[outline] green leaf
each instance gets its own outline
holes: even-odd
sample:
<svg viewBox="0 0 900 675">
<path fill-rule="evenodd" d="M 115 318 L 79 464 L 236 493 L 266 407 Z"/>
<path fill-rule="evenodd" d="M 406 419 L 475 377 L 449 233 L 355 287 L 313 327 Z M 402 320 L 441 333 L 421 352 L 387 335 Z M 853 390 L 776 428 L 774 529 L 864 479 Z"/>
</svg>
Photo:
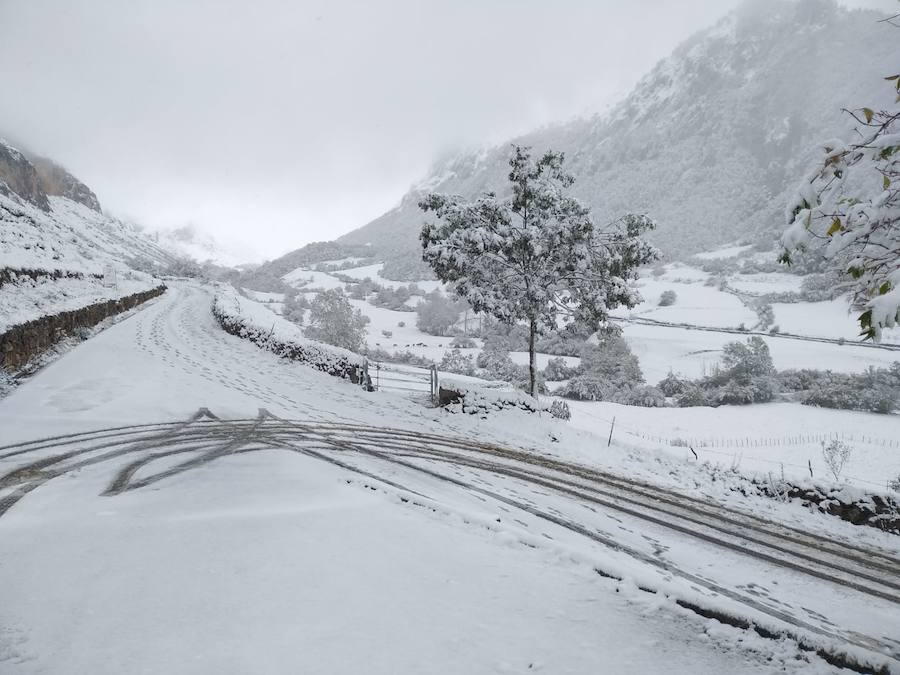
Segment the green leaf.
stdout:
<svg viewBox="0 0 900 675">
<path fill-rule="evenodd" d="M 891 290 L 891 285 L 889 281 L 885 281 L 881 286 L 879 289 L 879 295 L 883 295 L 887 293 Z"/>
<path fill-rule="evenodd" d="M 891 182 L 887 175 L 883 175 L 883 189 L 886 190 L 890 187 L 891 183 Z"/>
<path fill-rule="evenodd" d="M 859 279 L 862 275 L 862 271 L 859 267 L 852 266 L 848 268 L 848 272 L 853 279 Z"/>
<path fill-rule="evenodd" d="M 833 236 L 834 234 L 842 229 L 842 224 L 840 218 L 835 217 L 831 225 L 827 231 L 827 236 Z"/>
<path fill-rule="evenodd" d="M 862 111 L 867 123 L 871 122 L 874 115 L 873 110 L 867 107 L 863 107 Z"/>
<path fill-rule="evenodd" d="M 788 251 L 783 251 L 779 257 L 778 260 L 779 263 L 790 265 L 791 261 L 790 255 Z"/>
<path fill-rule="evenodd" d="M 891 81 L 896 80 L 900 80 L 900 74 L 896 74 L 896 75 L 889 76 L 884 78 L 886 80 Z"/>
</svg>

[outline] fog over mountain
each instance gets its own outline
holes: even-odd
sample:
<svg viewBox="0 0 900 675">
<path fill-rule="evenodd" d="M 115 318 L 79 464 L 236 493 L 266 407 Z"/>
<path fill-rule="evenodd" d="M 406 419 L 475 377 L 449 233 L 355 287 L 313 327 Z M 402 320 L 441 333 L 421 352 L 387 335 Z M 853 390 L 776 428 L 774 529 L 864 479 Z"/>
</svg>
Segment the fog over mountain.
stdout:
<svg viewBox="0 0 900 675">
<path fill-rule="evenodd" d="M 549 126 L 502 143 L 452 155 L 439 162 L 404 197 L 398 206 L 361 228 L 338 239 L 339 243 L 370 245 L 375 254 L 388 260 L 385 273 L 403 277 L 419 257 L 417 235 L 424 218 L 416 203 L 427 190 L 471 196 L 505 189 L 511 143 L 533 146 L 536 152 L 549 148 L 565 152 L 569 171 L 576 177 L 575 194 L 591 205 L 597 221 L 611 220 L 628 211 L 647 213 L 659 223 L 652 238 L 669 256 L 681 256 L 731 242 L 773 239 L 784 227 L 784 204 L 815 152 L 815 144 L 832 137 L 845 138 L 852 132 L 853 120 L 841 108 L 886 106 L 892 99 L 892 90 L 884 84 L 885 64 L 900 62 L 900 44 L 878 12 L 846 9 L 825 0 L 771 1 L 747 3 L 711 27 L 692 36 L 642 78 L 633 91 L 610 111 L 561 125 Z"/>
</svg>

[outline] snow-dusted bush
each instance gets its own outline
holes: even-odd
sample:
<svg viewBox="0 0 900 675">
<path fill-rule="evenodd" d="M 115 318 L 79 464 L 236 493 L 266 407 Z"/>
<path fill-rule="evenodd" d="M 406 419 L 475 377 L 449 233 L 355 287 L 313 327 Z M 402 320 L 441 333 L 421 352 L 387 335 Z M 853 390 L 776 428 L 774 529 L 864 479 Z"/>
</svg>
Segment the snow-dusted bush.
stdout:
<svg viewBox="0 0 900 675">
<path fill-rule="evenodd" d="M 318 294 L 312 302 L 310 308 L 309 325 L 305 330 L 305 335 L 313 339 L 356 352 L 361 352 L 365 339 L 365 327 L 369 319 L 352 306 L 341 289 L 331 289 Z"/>
<path fill-rule="evenodd" d="M 684 379 L 679 377 L 670 370 L 665 378 L 659 382 L 657 386 L 662 393 L 668 397 L 672 397 L 677 396 L 684 392 L 687 385 L 687 383 Z"/>
<path fill-rule="evenodd" d="M 412 297 L 407 286 L 398 286 L 396 287 L 380 287 L 374 295 L 369 300 L 371 304 L 396 311 L 405 311 L 412 312 L 416 310 L 405 303 Z"/>
<path fill-rule="evenodd" d="M 475 375 L 476 369 L 475 360 L 471 354 L 464 355 L 459 348 L 455 348 L 450 351 L 445 351 L 442 359 L 438 367 L 440 371 L 471 376 Z"/>
<path fill-rule="evenodd" d="M 648 385 L 639 385 L 629 389 L 624 390 L 617 395 L 616 402 L 622 403 L 628 405 L 647 407 L 664 407 L 666 404 L 665 396 L 661 390 L 656 387 Z"/>
<path fill-rule="evenodd" d="M 543 376 L 546 381 L 553 382 L 557 382 L 567 380 L 575 376 L 579 370 L 575 367 L 570 367 L 562 357 L 555 357 L 548 360 L 547 366 L 543 369 Z"/>
<path fill-rule="evenodd" d="M 300 362 L 321 371 L 359 383 L 366 384 L 365 359 L 350 351 L 307 339 L 296 325 L 274 314 L 260 304 L 241 296 L 232 288 L 220 290 L 213 299 L 212 312 L 218 323 L 227 332 L 250 341 L 258 346 L 279 356 Z"/>
<path fill-rule="evenodd" d="M 586 333 L 569 330 L 562 330 L 564 331 L 552 332 L 542 337 L 537 341 L 536 350 L 540 353 L 561 356 L 579 356 L 584 348 L 587 340 L 590 334 Z M 525 350 L 527 350 L 527 341 L 526 346 Z"/>
<path fill-rule="evenodd" d="M 465 336 L 455 336 L 450 343 L 451 347 L 458 348 L 467 348 L 465 349 L 477 348 L 477 344 L 475 340 L 469 337 Z"/>
<path fill-rule="evenodd" d="M 776 373 L 768 347 L 764 340 L 756 335 L 744 341 L 728 342 L 723 348 L 722 364 L 711 376 L 687 383 L 681 392 L 675 395 L 677 404 L 682 407 L 697 406 L 740 405 L 771 401 L 779 389 Z M 667 381 L 666 388 L 675 383 Z"/>
<path fill-rule="evenodd" d="M 826 371 L 814 382 L 809 387 L 807 393 L 803 399 L 804 404 L 830 408 L 856 410 L 886 414 L 900 408 L 900 362 L 896 362 L 890 369 L 882 369 L 870 368 L 861 374 L 845 374 Z"/>
<path fill-rule="evenodd" d="M 680 407 L 710 406 L 714 405 L 713 397 L 708 390 L 700 386 L 695 382 L 689 382 L 680 393 L 676 395 L 676 404 Z"/>
<path fill-rule="evenodd" d="M 571 412 L 568 404 L 564 401 L 554 400 L 549 409 L 550 414 L 557 419 L 568 420 L 571 418 Z"/>
<path fill-rule="evenodd" d="M 371 361 L 382 361 L 392 363 L 397 363 L 429 368 L 434 365 L 433 361 L 427 358 L 414 353 L 408 350 L 404 350 L 392 352 L 376 347 L 366 349 L 366 354 Z"/>
<path fill-rule="evenodd" d="M 288 320 L 298 325 L 302 325 L 304 320 L 305 310 L 309 308 L 309 302 L 304 295 L 296 292 L 285 293 L 283 305 L 283 316 Z"/>
<path fill-rule="evenodd" d="M 577 374 L 555 393 L 561 396 L 582 400 L 595 400 L 618 401 L 627 395 L 627 391 L 645 382 L 637 358 L 620 335 L 609 334 L 600 337 L 596 345 L 587 344 L 582 352 L 581 361 Z"/>
<path fill-rule="evenodd" d="M 852 447 L 837 438 L 827 443 L 822 442 L 822 451 L 825 462 L 833 476 L 835 481 L 839 481 L 842 471 L 852 452 Z"/>
<path fill-rule="evenodd" d="M 833 271 L 822 273 L 815 273 L 804 276 L 801 282 L 800 293 L 800 298 L 805 301 L 810 302 L 830 301 L 838 297 L 847 290 L 845 284 L 841 285 L 839 276 Z"/>
<path fill-rule="evenodd" d="M 451 327 L 458 321 L 463 308 L 459 302 L 446 296 L 439 291 L 435 291 L 425 296 L 424 300 L 416 306 L 417 318 L 417 327 L 422 331 L 430 335 L 441 336 L 447 335 Z"/>
<path fill-rule="evenodd" d="M 674 305 L 677 299 L 677 293 L 673 290 L 669 289 L 662 292 L 658 302 L 658 306 L 663 307 Z"/>
</svg>

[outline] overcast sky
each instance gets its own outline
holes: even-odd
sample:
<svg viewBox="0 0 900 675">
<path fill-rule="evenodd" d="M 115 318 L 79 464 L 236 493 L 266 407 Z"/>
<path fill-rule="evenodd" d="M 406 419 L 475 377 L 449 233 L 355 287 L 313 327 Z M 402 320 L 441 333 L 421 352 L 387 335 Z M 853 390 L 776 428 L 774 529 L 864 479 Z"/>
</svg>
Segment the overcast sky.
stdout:
<svg viewBox="0 0 900 675">
<path fill-rule="evenodd" d="M 0 0 L 0 134 L 56 159 L 93 188 L 107 211 L 154 228 L 193 224 L 219 238 L 246 242 L 261 255 L 275 256 L 313 240 L 330 239 L 362 225 L 395 205 L 407 188 L 425 172 L 436 155 L 451 148 L 501 140 L 534 127 L 598 109 L 622 96 L 644 72 L 694 31 L 711 24 L 739 3 L 735 0 L 583 0 L 474 0 L 362 2 L 248 0 Z M 892 0 L 855 0 L 853 4 L 893 9 Z"/>
</svg>

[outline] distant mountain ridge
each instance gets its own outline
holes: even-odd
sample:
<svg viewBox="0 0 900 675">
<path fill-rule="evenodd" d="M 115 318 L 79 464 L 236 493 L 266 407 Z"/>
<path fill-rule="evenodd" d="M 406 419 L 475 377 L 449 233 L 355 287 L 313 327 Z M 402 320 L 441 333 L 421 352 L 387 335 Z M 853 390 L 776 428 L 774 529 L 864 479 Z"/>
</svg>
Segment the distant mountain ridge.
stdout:
<svg viewBox="0 0 900 675">
<path fill-rule="evenodd" d="M 650 71 L 624 100 L 605 113 L 536 131 L 509 141 L 542 150 L 549 148 L 565 152 L 568 170 L 576 176 L 575 194 L 591 206 L 597 222 L 609 221 L 628 211 L 647 213 L 660 225 L 651 238 L 670 256 L 681 257 L 740 240 L 774 239 L 784 225 L 784 204 L 814 155 L 816 143 L 832 137 L 848 137 L 853 123 L 841 108 L 887 106 L 893 97 L 883 78 L 900 59 L 900 41 L 894 27 L 878 22 L 883 16 L 871 10 L 847 10 L 827 0 L 764 0 L 745 4 L 712 27 L 696 33 Z M 402 279 L 413 266 L 412 277 L 422 276 L 417 235 L 424 218 L 416 203 L 427 190 L 472 196 L 487 191 L 504 192 L 510 147 L 507 143 L 457 155 L 435 165 L 402 199 L 398 206 L 366 225 L 335 240 L 337 244 L 361 247 L 387 261 L 384 274 Z"/>
</svg>

